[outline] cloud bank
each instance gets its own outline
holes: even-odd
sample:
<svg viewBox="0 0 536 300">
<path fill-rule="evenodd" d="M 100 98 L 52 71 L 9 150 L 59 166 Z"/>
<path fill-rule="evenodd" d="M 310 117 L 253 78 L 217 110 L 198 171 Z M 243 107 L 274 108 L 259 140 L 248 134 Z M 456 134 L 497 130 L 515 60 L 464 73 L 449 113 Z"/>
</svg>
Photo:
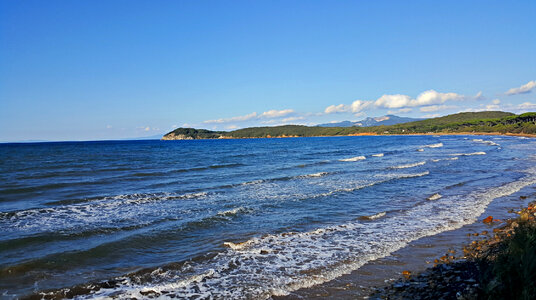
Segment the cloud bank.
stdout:
<svg viewBox="0 0 536 300">
<path fill-rule="evenodd" d="M 240 122 L 263 119 L 271 119 L 284 117 L 295 113 L 295 111 L 291 109 L 285 109 L 283 110 L 270 110 L 257 115 L 256 111 L 246 115 L 233 117 L 229 118 L 225 118 L 210 120 L 203 121 L 204 124 L 220 124 Z"/>
<path fill-rule="evenodd" d="M 536 88 L 536 81 L 530 81 L 524 85 L 520 86 L 522 87 L 512 88 L 510 89 L 504 94 L 509 95 L 513 95 L 529 93 L 535 88 Z"/>
<path fill-rule="evenodd" d="M 415 99 L 408 95 L 398 94 L 386 94 L 375 100 L 371 101 L 356 100 L 350 105 L 343 104 L 335 105 L 331 105 L 325 108 L 324 113 L 326 114 L 339 113 L 352 113 L 356 114 L 361 112 L 366 109 L 375 107 L 377 108 L 398 109 L 399 112 L 410 112 L 412 107 L 422 107 L 420 110 L 424 112 L 428 112 L 454 108 L 451 106 L 441 105 L 448 101 L 458 101 L 472 99 L 479 100 L 483 99 L 482 92 L 479 92 L 475 97 L 469 97 L 459 94 L 451 92 L 449 93 L 443 93 L 432 90 L 427 90 L 418 95 Z"/>
</svg>

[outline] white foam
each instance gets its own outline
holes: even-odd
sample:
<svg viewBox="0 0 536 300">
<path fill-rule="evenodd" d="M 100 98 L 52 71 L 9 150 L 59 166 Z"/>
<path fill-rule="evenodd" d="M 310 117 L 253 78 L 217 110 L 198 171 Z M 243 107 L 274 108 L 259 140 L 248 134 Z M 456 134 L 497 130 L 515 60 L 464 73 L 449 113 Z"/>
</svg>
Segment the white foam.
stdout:
<svg viewBox="0 0 536 300">
<path fill-rule="evenodd" d="M 441 197 L 442 199 L 442 195 L 438 194 L 440 193 L 436 193 L 432 195 L 427 198 L 427 200 L 431 200 L 431 201 L 440 199 Z"/>
<path fill-rule="evenodd" d="M 489 145 L 492 146 L 500 146 L 500 144 L 496 143 L 495 142 L 481 139 L 474 139 L 471 141 L 476 142 Z"/>
<path fill-rule="evenodd" d="M 256 239 L 252 239 L 247 241 L 239 243 L 228 242 L 224 242 L 223 245 L 234 250 L 241 250 L 246 248 L 251 245 L 255 243 Z"/>
<path fill-rule="evenodd" d="M 320 177 L 330 174 L 327 172 L 320 172 L 316 173 L 310 174 L 298 176 L 300 178 L 309 178 Z"/>
<path fill-rule="evenodd" d="M 117 278 L 118 286 L 107 289 L 102 288 L 79 298 L 109 297 L 128 298 L 133 297 L 144 298 L 141 292 L 154 291 L 162 297 L 174 296 L 180 298 L 190 297 L 267 299 L 275 295 L 286 295 L 292 291 L 326 282 L 357 269 L 369 261 L 386 256 L 420 238 L 459 228 L 476 221 L 493 199 L 513 194 L 527 186 L 536 184 L 536 175 L 528 174 L 524 178 L 483 192 L 474 192 L 470 194 L 439 198 L 435 201 L 425 202 L 411 209 L 363 223 L 356 220 L 341 224 L 319 228 L 309 231 L 272 234 L 254 238 L 240 244 L 228 243 L 229 248 L 207 260 L 190 262 L 185 267 L 174 270 L 158 271 L 151 274 L 151 282 L 141 283 L 135 278 L 123 277 Z"/>
<path fill-rule="evenodd" d="M 357 156 L 355 157 L 343 159 L 339 159 L 339 161 L 344 162 L 353 162 L 363 160 L 367 159 L 366 158 L 365 156 Z"/>
<path fill-rule="evenodd" d="M 486 155 L 486 152 L 476 152 L 472 153 L 463 153 L 449 154 L 452 156 L 465 156 L 482 155 Z"/>
<path fill-rule="evenodd" d="M 236 208 L 224 211 L 218 212 L 217 215 L 222 216 L 232 216 L 244 211 L 246 211 L 247 210 L 243 207 L 238 207 Z"/>
<path fill-rule="evenodd" d="M 423 148 L 436 148 L 443 147 L 443 143 L 436 143 L 434 144 L 433 144 L 421 146 Z"/>
<path fill-rule="evenodd" d="M 447 158 L 439 159 L 431 159 L 432 162 L 437 162 L 447 160 L 457 160 L 460 158 L 456 156 L 456 157 Z"/>
<path fill-rule="evenodd" d="M 265 180 L 259 179 L 260 180 L 255 180 L 247 182 L 242 183 L 242 185 L 252 185 L 259 184 L 265 182 Z"/>
<path fill-rule="evenodd" d="M 149 194 L 128 194 L 102 198 L 81 203 L 65 205 L 47 208 L 38 208 L 19 211 L 13 214 L 8 218 L 3 218 L 0 212 L 0 228 L 13 232 L 37 234 L 39 233 L 59 230 L 64 231 L 81 228 L 87 229 L 105 227 L 115 227 L 119 222 L 125 226 L 140 226 L 144 224 L 141 220 L 151 220 L 142 216 L 158 213 L 162 217 L 174 216 L 178 213 L 188 213 L 188 210 L 177 211 L 177 206 L 181 206 L 181 200 L 186 200 L 206 198 L 209 194 L 203 191 L 198 193 L 176 194 L 171 193 Z"/>
<path fill-rule="evenodd" d="M 430 171 L 426 171 L 421 173 L 407 174 L 392 174 L 384 175 L 385 179 L 377 181 L 362 184 L 358 184 L 354 186 L 346 188 L 341 188 L 333 190 L 329 192 L 318 194 L 311 198 L 330 196 L 341 193 L 346 193 L 356 191 L 365 188 L 393 180 L 411 178 L 420 177 L 428 175 Z"/>
<path fill-rule="evenodd" d="M 423 152 L 425 150 L 421 148 L 416 150 L 419 152 Z"/>
<path fill-rule="evenodd" d="M 378 219 L 386 215 L 386 212 L 381 212 L 374 215 L 370 216 L 369 215 L 369 219 L 373 220 Z"/>
<path fill-rule="evenodd" d="M 374 154 L 371 156 L 376 157 L 382 157 L 385 155 L 382 153 L 378 153 L 380 154 Z"/>
<path fill-rule="evenodd" d="M 396 166 L 393 166 L 390 168 L 395 169 L 402 169 L 415 167 L 420 166 L 426 164 L 426 161 L 421 161 L 423 162 L 419 162 L 413 163 L 400 165 Z"/>
</svg>

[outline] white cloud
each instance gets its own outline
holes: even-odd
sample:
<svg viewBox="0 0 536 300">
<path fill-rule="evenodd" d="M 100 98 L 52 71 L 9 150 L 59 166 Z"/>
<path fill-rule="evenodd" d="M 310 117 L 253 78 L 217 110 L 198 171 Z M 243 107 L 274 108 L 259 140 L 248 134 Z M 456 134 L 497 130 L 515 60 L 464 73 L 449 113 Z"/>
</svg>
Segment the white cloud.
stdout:
<svg viewBox="0 0 536 300">
<path fill-rule="evenodd" d="M 208 124 L 217 124 L 233 122 L 237 122 L 250 120 L 257 117 L 257 113 L 255 112 L 251 113 L 246 115 L 233 117 L 231 118 L 211 120 L 204 121 L 203 123 Z"/>
<path fill-rule="evenodd" d="M 238 116 L 229 118 L 225 118 L 210 120 L 203 121 L 204 124 L 221 124 L 241 122 L 253 120 L 270 119 L 275 119 L 280 118 L 291 115 L 295 113 L 295 111 L 291 109 L 285 109 L 283 110 L 272 110 L 266 111 L 260 114 L 258 114 L 255 112 L 241 116 Z M 266 124 L 266 122 L 261 122 Z"/>
<path fill-rule="evenodd" d="M 536 81 L 529 81 L 528 83 L 517 88 L 512 88 L 508 90 L 505 94 L 508 95 L 513 95 L 527 93 L 531 92 L 532 89 L 536 88 Z"/>
<path fill-rule="evenodd" d="M 303 120 L 306 118 L 302 116 L 297 116 L 299 117 L 293 117 L 285 118 L 280 121 L 285 122 L 290 122 L 294 121 Z"/>
<path fill-rule="evenodd" d="M 270 110 L 262 113 L 259 117 L 262 118 L 274 118 L 283 117 L 288 115 L 294 113 L 294 110 L 290 109 L 285 109 L 283 110 Z"/>
<path fill-rule="evenodd" d="M 485 106 L 485 110 L 490 111 L 498 111 L 500 110 L 500 106 L 495 104 L 489 104 Z"/>
<path fill-rule="evenodd" d="M 416 99 L 411 99 L 411 97 L 407 95 L 396 94 L 394 95 L 383 95 L 373 103 L 378 107 L 391 108 L 397 108 L 414 107 L 430 105 L 439 104 L 445 103 L 446 101 L 457 100 L 462 100 L 466 98 L 462 95 L 455 93 L 441 93 L 434 90 L 428 90 L 418 95 Z"/>
<path fill-rule="evenodd" d="M 501 101 L 498 99 L 494 99 L 492 102 L 492 104 L 498 105 L 498 103 L 499 105 Z"/>
<path fill-rule="evenodd" d="M 411 101 L 411 106 L 419 106 L 435 104 L 441 104 L 451 100 L 461 100 L 465 97 L 456 93 L 440 93 L 433 90 L 429 90 L 420 94 L 416 99 Z"/>
<path fill-rule="evenodd" d="M 517 108 L 523 110 L 536 110 L 536 103 L 526 102 L 523 103 L 518 105 Z"/>
<path fill-rule="evenodd" d="M 440 114 L 428 114 L 421 117 L 425 118 L 435 118 L 440 116 Z"/>
<path fill-rule="evenodd" d="M 230 130 L 236 129 L 239 127 L 236 125 L 230 125 L 225 127 L 227 128 L 225 129 L 232 129 Z"/>
<path fill-rule="evenodd" d="M 430 106 L 425 106 L 420 108 L 419 110 L 422 112 L 433 112 L 455 108 L 458 106 L 440 105 L 432 105 Z"/>
<path fill-rule="evenodd" d="M 338 105 L 331 105 L 327 107 L 326 108 L 324 112 L 327 114 L 336 113 L 348 112 L 349 111 L 349 107 L 348 105 L 340 104 Z"/>
<path fill-rule="evenodd" d="M 410 97 L 406 95 L 397 94 L 395 95 L 384 95 L 382 96 L 374 102 L 375 106 L 383 107 L 388 108 L 400 108 L 410 106 L 411 97 Z"/>
<path fill-rule="evenodd" d="M 107 130 L 108 129 L 111 129 L 113 127 L 110 125 L 106 125 Z"/>
<path fill-rule="evenodd" d="M 357 100 L 352 103 L 353 104 L 347 105 L 343 104 L 327 106 L 325 110 L 324 109 L 325 114 L 337 113 L 350 112 L 356 114 L 360 113 L 360 112 L 368 107 L 372 104 L 372 101 L 367 101 Z"/>
<path fill-rule="evenodd" d="M 351 109 L 352 113 L 359 113 L 363 110 L 370 106 L 372 102 L 370 101 L 355 100 L 351 105 Z"/>
<path fill-rule="evenodd" d="M 474 97 L 475 100 L 484 100 L 487 99 L 483 96 L 482 91 L 479 91 Z"/>
</svg>

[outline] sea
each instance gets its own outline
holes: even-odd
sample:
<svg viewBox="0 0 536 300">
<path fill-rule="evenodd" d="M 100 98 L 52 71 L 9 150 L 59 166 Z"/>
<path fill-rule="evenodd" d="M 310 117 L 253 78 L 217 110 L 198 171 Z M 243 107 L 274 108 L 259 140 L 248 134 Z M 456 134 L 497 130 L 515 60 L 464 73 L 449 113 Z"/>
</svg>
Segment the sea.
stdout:
<svg viewBox="0 0 536 300">
<path fill-rule="evenodd" d="M 492 202 L 536 184 L 536 139 L 506 136 L 371 136 L 163 141 L 113 141 L 0 144 L 0 297 L 7 299 L 34 297 L 74 298 L 79 299 L 108 298 L 266 299 L 328 282 L 358 269 L 368 262 L 383 258 L 417 240 L 450 231 L 475 222 Z"/>
</svg>

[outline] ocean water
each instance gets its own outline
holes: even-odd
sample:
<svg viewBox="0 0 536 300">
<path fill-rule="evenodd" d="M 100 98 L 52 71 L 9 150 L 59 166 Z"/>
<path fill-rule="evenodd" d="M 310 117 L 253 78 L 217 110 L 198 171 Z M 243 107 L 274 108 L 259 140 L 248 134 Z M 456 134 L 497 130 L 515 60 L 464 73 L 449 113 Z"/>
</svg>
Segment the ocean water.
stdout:
<svg viewBox="0 0 536 300">
<path fill-rule="evenodd" d="M 492 201 L 536 184 L 536 140 L 518 137 L 472 136 L 364 136 L 354 137 L 170 141 L 131 141 L 0 144 L 0 295 L 6 299 L 31 295 L 66 296 L 84 299 L 103 297 L 130 298 L 166 297 L 227 299 L 231 298 L 264 299 L 326 282 L 353 271 L 369 261 L 386 256 L 415 240 L 473 223 Z"/>
</svg>

